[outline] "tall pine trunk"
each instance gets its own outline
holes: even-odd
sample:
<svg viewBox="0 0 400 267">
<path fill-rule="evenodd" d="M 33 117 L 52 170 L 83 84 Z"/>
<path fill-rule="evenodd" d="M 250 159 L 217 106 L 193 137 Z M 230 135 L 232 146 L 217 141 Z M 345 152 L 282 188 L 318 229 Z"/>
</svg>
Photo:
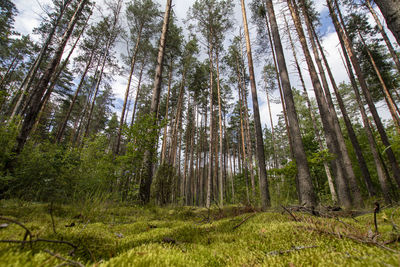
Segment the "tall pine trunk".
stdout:
<svg viewBox="0 0 400 267">
<path fill-rule="evenodd" d="M 300 65 L 298 61 L 296 50 L 286 18 L 284 15 L 284 18 L 289 39 L 293 53 L 294 61 L 295 59 L 295 64 L 303 89 L 304 96 L 306 99 L 307 105 L 311 118 L 317 141 L 321 150 L 325 149 L 317 124 L 317 119 L 312 108 L 311 102 L 308 95 L 307 90 L 301 69 Z M 336 190 L 334 186 L 333 178 L 327 162 L 325 160 L 323 163 L 326 175 L 327 175 L 328 184 L 333 202 L 336 203 L 338 202 Z"/>
<path fill-rule="evenodd" d="M 386 148 L 385 151 L 391 164 L 393 174 L 398 185 L 400 186 L 400 169 L 390 143 L 382 122 L 380 117 L 373 102 L 372 97 L 370 93 L 358 60 L 354 51 L 353 46 L 350 40 L 347 35 L 346 31 L 341 27 L 331 1 L 332 0 L 327 0 L 328 7 L 339 38 L 342 39 L 346 50 L 349 56 L 360 84 L 360 86 L 363 92 L 369 108 L 375 122 L 376 126 L 381 138 L 383 144 Z"/>
<path fill-rule="evenodd" d="M 32 97 L 31 103 L 27 110 L 24 120 L 22 124 L 20 132 L 17 138 L 17 142 L 16 153 L 19 154 L 22 150 L 29 135 L 35 122 L 37 116 L 43 104 L 43 97 L 46 91 L 51 78 L 60 62 L 66 45 L 83 10 L 88 1 L 86 0 L 81 0 L 73 16 L 70 21 L 56 50 L 53 57 L 34 91 L 35 93 Z"/>
<path fill-rule="evenodd" d="M 169 22 L 171 10 L 172 0 L 167 0 L 166 7 L 163 24 L 157 60 L 157 65 L 155 75 L 154 83 L 153 92 L 150 110 L 150 114 L 154 121 L 151 123 L 157 124 L 156 118 L 159 105 L 159 100 L 161 91 L 161 87 L 163 66 L 163 61 L 165 53 L 166 42 L 167 38 Z M 139 196 L 142 203 L 148 203 L 150 199 L 150 191 L 153 175 L 153 157 L 155 148 L 151 147 L 145 151 L 144 160 L 144 168 L 142 178 L 140 182 Z M 156 143 L 158 138 L 153 140 L 151 146 L 154 146 Z"/>
<path fill-rule="evenodd" d="M 381 12 L 385 18 L 388 27 L 396 38 L 398 44 L 400 44 L 400 5 L 398 0 L 374 0 L 374 1 L 378 6 L 381 11 Z"/>
<path fill-rule="evenodd" d="M 121 138 L 123 125 L 124 123 L 126 108 L 131 85 L 132 78 L 134 71 L 136 60 L 137 55 L 141 39 L 141 35 L 143 27 L 142 23 L 139 28 L 138 35 L 135 46 L 131 61 L 130 69 L 127 86 L 124 99 L 120 122 L 118 130 L 117 141 L 116 143 L 115 154 L 119 154 L 120 150 Z"/>
<path fill-rule="evenodd" d="M 325 73 L 318 51 L 315 41 L 313 32 L 311 28 L 311 22 L 308 15 L 304 0 L 301 0 L 302 5 L 302 9 L 305 20 L 306 25 L 314 56 L 320 75 L 321 80 L 329 110 L 332 117 L 333 126 L 334 128 L 339 146 L 338 148 L 343 161 L 343 167 L 347 175 L 349 183 L 349 187 L 353 198 L 353 204 L 358 207 L 363 207 L 363 201 L 359 187 L 353 169 L 351 160 L 349 156 L 348 152 L 340 125 L 337 116 L 330 92 L 329 86 L 326 78 Z M 362 169 L 364 177 L 370 177 L 367 167 Z M 364 159 L 361 154 L 361 158 L 357 157 L 360 166 L 366 166 L 366 164 L 362 165 L 364 163 L 359 161 Z M 299 14 L 296 2 L 293 2 L 293 6 L 298 13 Z M 351 128 L 351 124 L 348 126 Z"/>
<path fill-rule="evenodd" d="M 242 14 L 245 32 L 247 53 L 248 63 L 250 76 L 250 80 L 252 96 L 254 119 L 255 128 L 256 134 L 256 144 L 257 156 L 259 168 L 260 189 L 261 201 L 261 205 L 264 210 L 271 205 L 268 184 L 265 162 L 264 147 L 263 137 L 261 125 L 260 115 L 258 101 L 254 70 L 253 64 L 251 47 L 246 13 L 244 0 L 241 0 Z"/>
<path fill-rule="evenodd" d="M 297 177 L 299 185 L 299 191 L 300 203 L 310 207 L 316 206 L 317 202 L 310 174 L 309 167 L 302 140 L 293 96 L 289 78 L 282 45 L 275 14 L 272 0 L 266 0 L 266 6 L 272 33 L 281 82 L 289 124 L 289 130 L 293 144 L 293 153 L 297 169 Z"/>
</svg>

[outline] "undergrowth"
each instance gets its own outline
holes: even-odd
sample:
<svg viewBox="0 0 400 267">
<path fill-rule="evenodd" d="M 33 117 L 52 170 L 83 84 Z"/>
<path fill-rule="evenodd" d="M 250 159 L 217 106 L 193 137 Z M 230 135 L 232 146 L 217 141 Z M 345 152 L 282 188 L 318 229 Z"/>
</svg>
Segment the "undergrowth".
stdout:
<svg viewBox="0 0 400 267">
<path fill-rule="evenodd" d="M 372 212 L 354 218 L 345 214 L 329 218 L 316 217 L 306 213 L 292 212 L 297 221 L 288 213 L 282 210 L 272 210 L 265 212 L 259 212 L 247 207 L 229 206 L 222 209 L 215 207 L 210 210 L 203 208 L 181 207 L 171 208 L 120 206 L 109 203 L 97 203 L 95 207 L 87 208 L 77 205 L 55 205 L 2 200 L 0 204 L 0 216 L 20 222 L 30 230 L 34 239 L 55 240 L 67 241 L 77 246 L 77 250 L 64 243 L 37 242 L 32 244 L 26 243 L 23 248 L 19 243 L 0 243 L 0 266 L 56 266 L 60 264 L 80 266 L 80 264 L 88 266 L 308 266 L 398 266 L 400 261 L 400 246 L 398 242 L 400 219 L 400 209 L 388 208 L 377 214 L 378 235 L 376 232 Z M 15 224 L 0 220 L 0 240 L 23 240 L 25 232 L 23 228 Z M 54 232 L 50 213 L 54 220 Z"/>
</svg>

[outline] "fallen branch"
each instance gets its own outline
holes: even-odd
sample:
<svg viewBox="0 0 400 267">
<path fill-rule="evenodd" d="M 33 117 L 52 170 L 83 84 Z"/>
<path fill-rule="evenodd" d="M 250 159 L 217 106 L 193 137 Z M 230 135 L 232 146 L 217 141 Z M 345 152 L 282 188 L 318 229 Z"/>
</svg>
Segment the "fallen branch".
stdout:
<svg viewBox="0 0 400 267">
<path fill-rule="evenodd" d="M 35 239 L 31 240 L 28 240 L 30 241 L 24 240 L 0 240 L 0 243 L 17 243 L 24 244 L 28 243 L 31 244 L 40 242 L 55 243 L 61 244 L 65 244 L 71 246 L 75 251 L 77 248 L 77 246 L 70 242 L 66 241 L 57 240 L 39 239 Z"/>
<path fill-rule="evenodd" d="M 292 249 L 280 251 L 272 251 L 267 253 L 267 255 L 280 255 L 289 253 L 295 251 L 297 251 L 310 248 L 315 248 L 320 246 L 312 245 L 314 246 L 301 246 L 297 247 L 293 246 Z"/>
<path fill-rule="evenodd" d="M 26 226 L 19 222 L 13 219 L 8 218 L 0 216 L 0 220 L 7 221 L 15 224 L 21 227 L 25 230 L 25 233 L 22 241 L 22 248 L 23 248 L 25 243 L 28 243 L 26 242 L 28 235 L 31 242 L 32 238 L 32 234 L 31 232 Z M 32 246 L 31 244 L 30 242 L 30 246 Z"/>
<path fill-rule="evenodd" d="M 367 239 L 360 239 L 360 238 L 349 235 L 345 235 L 339 232 L 340 236 L 360 243 L 371 245 L 374 245 L 382 248 L 389 251 L 400 254 L 400 251 L 395 250 L 385 246 L 385 243 L 380 243 L 373 240 Z M 332 232 L 324 229 L 318 228 L 309 227 L 299 226 L 302 228 L 311 231 L 315 231 L 320 233 L 332 235 L 336 237 L 337 237 L 337 233 Z"/>
<path fill-rule="evenodd" d="M 239 227 L 249 219 L 254 216 L 255 216 L 256 213 L 253 213 L 243 219 L 239 224 L 235 225 L 232 229 L 234 230 L 238 228 Z"/>
<path fill-rule="evenodd" d="M 85 267 L 84 266 L 82 263 L 75 261 L 65 258 L 60 255 L 56 253 L 51 252 L 50 250 L 45 249 L 44 251 L 49 254 L 56 258 L 57 258 L 66 262 L 67 263 L 68 263 L 73 266 Z"/>
<path fill-rule="evenodd" d="M 297 223 L 299 221 L 295 215 L 288 209 L 282 205 L 281 206 L 282 208 L 291 215 L 291 216 Z"/>
</svg>

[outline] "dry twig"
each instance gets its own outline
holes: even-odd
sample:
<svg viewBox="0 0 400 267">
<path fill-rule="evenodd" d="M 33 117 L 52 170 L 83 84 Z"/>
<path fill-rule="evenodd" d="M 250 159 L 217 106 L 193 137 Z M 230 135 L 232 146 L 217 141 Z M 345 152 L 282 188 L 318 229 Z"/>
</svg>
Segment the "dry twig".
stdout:
<svg viewBox="0 0 400 267">
<path fill-rule="evenodd" d="M 45 249 L 44 251 L 48 253 L 54 257 L 64 261 L 70 265 L 74 266 L 83 267 L 85 266 L 82 263 L 75 261 L 65 258 L 60 255 L 56 253 L 54 253 L 49 250 Z"/>
<path fill-rule="evenodd" d="M 239 227 L 249 219 L 254 216 L 255 216 L 256 213 L 253 213 L 243 219 L 239 224 L 235 225 L 232 229 L 234 230 L 238 228 Z"/>
<path fill-rule="evenodd" d="M 291 215 L 291 216 L 297 223 L 299 221 L 295 215 L 288 209 L 282 205 L 281 206 L 282 208 Z"/>
<path fill-rule="evenodd" d="M 280 255 L 289 253 L 295 251 L 311 248 L 315 248 L 320 246 L 313 245 L 311 246 L 297 246 L 299 247 L 293 246 L 292 249 L 280 251 L 272 251 L 267 253 L 267 255 Z"/>
</svg>

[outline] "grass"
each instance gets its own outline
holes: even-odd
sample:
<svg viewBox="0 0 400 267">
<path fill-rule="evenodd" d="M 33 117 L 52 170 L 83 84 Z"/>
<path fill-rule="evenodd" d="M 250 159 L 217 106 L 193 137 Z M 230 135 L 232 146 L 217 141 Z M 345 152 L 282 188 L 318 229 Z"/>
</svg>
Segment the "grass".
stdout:
<svg viewBox="0 0 400 267">
<path fill-rule="evenodd" d="M 235 229 L 234 228 L 252 213 L 246 207 L 228 206 L 222 210 L 215 208 L 210 211 L 210 220 L 206 220 L 208 213 L 206 209 L 189 207 L 169 208 L 120 206 L 101 204 L 81 206 L 77 205 L 64 206 L 54 205 L 53 211 L 56 233 L 53 232 L 49 208 L 50 204 L 34 203 L 26 203 L 15 201 L 0 201 L 0 216 L 15 219 L 30 229 L 35 238 L 70 241 L 79 248 L 70 256 L 71 247 L 65 244 L 35 243 L 32 249 L 27 244 L 22 250 L 20 244 L 0 243 L 0 266 L 55 266 L 66 263 L 66 259 L 81 263 L 87 266 L 317 266 L 398 266 L 400 262 L 400 245 L 396 242 L 386 245 L 391 251 L 372 244 L 368 244 L 346 238 L 350 236 L 365 240 L 372 240 L 374 230 L 373 213 L 357 217 L 357 221 L 351 218 L 332 219 L 315 217 L 301 213 L 294 213 L 302 222 L 295 222 L 288 213 L 284 213 L 278 210 L 257 213 Z M 391 240 L 399 234 L 394 228 L 400 224 L 400 210 L 389 208 L 378 214 L 378 224 L 380 235 L 374 239 L 380 242 Z M 0 239 L 22 240 L 24 233 L 22 228 L 13 223 L 4 228 L 0 228 Z"/>
</svg>

